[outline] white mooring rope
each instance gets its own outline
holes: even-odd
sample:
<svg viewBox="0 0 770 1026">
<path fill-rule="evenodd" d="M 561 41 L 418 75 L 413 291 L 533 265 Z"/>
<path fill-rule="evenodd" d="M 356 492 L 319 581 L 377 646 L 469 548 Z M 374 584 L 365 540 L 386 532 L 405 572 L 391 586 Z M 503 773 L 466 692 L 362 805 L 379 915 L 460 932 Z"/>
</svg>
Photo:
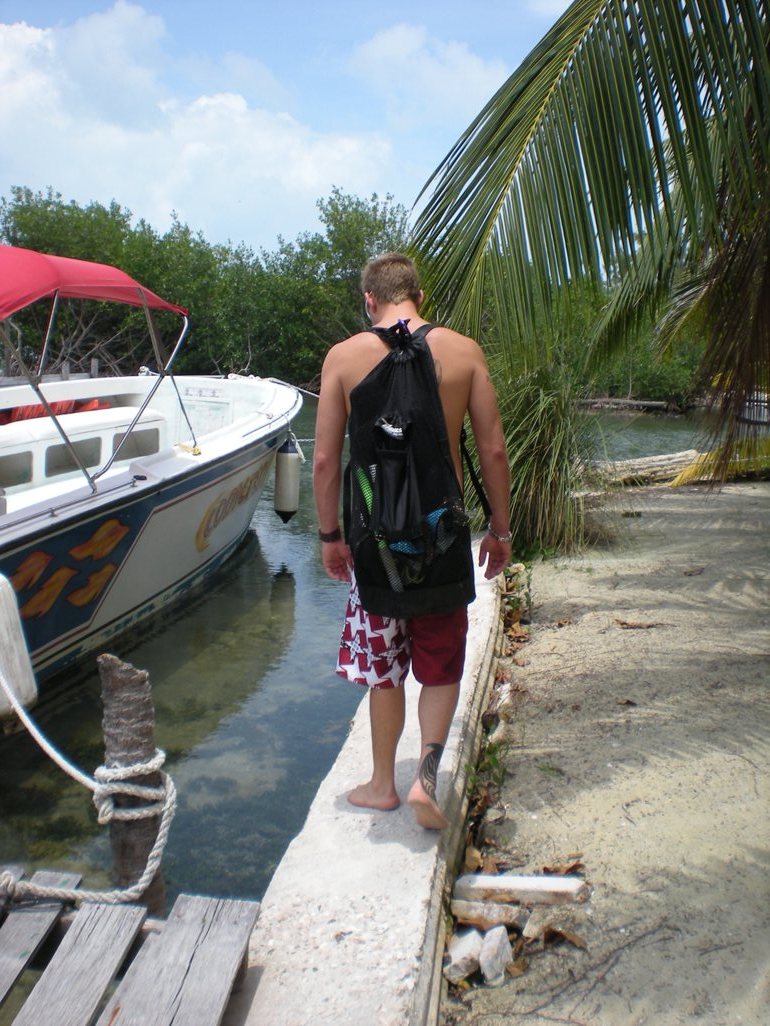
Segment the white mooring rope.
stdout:
<svg viewBox="0 0 770 1026">
<path fill-rule="evenodd" d="M 22 705 L 0 669 L 0 686 L 23 725 L 43 751 L 69 776 L 93 792 L 98 821 L 102 826 L 114 820 L 133 821 L 157 816 L 161 817 L 158 833 L 141 877 L 128 888 L 101 892 L 40 886 L 24 880 L 16 880 L 10 872 L 0 872 L 0 891 L 17 900 L 25 898 L 45 898 L 67 902 L 95 902 L 115 904 L 136 901 L 146 890 L 159 868 L 176 807 L 176 789 L 170 776 L 161 770 L 166 754 L 158 748 L 150 761 L 125 767 L 98 766 L 93 779 L 73 765 L 44 736 Z M 140 807 L 116 808 L 114 802 L 115 795 L 139 798 L 154 803 Z M 161 786 L 153 787 L 128 782 L 130 778 L 146 775 L 153 772 L 161 773 Z"/>
</svg>

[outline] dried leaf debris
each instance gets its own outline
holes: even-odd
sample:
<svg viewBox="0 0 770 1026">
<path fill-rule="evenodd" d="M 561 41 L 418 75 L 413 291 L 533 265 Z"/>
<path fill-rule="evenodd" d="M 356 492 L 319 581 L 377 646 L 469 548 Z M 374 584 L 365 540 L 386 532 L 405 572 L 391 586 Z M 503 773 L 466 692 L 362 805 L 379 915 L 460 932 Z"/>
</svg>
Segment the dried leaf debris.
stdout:
<svg viewBox="0 0 770 1026">
<path fill-rule="evenodd" d="M 465 854 L 462 875 L 456 880 L 451 900 L 444 974 L 450 986 L 459 992 L 481 983 L 493 987 L 525 973 L 534 954 L 565 943 L 584 951 L 588 946 L 564 910 L 565 905 L 586 902 L 590 891 L 585 879 L 581 853 L 573 852 L 529 875 L 518 875 L 514 871 L 520 867 L 515 854 L 499 850 L 486 828 L 505 820 L 506 810 L 500 803 L 499 794 L 505 771 L 502 757 L 505 753 L 504 726 L 516 718 L 519 707 L 529 698 L 527 692 L 512 681 L 511 667 L 528 664 L 518 653 L 528 641 L 531 606 L 528 568 L 517 563 L 504 574 L 503 617 L 506 662 L 498 669 L 490 702 L 481 719 L 487 733 L 475 771 L 471 775 Z"/>
</svg>

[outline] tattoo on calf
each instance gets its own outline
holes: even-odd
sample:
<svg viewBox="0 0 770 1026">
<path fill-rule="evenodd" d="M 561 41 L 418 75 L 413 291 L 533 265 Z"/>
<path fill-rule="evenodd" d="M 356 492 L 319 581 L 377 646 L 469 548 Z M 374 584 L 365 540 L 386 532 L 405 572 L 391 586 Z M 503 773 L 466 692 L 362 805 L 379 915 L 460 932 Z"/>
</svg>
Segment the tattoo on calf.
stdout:
<svg viewBox="0 0 770 1026">
<path fill-rule="evenodd" d="M 423 759 L 418 772 L 419 779 L 426 793 L 431 799 L 435 800 L 436 796 L 437 773 L 438 767 L 444 748 L 443 744 L 435 743 L 430 743 L 428 746 L 429 750 Z"/>
</svg>

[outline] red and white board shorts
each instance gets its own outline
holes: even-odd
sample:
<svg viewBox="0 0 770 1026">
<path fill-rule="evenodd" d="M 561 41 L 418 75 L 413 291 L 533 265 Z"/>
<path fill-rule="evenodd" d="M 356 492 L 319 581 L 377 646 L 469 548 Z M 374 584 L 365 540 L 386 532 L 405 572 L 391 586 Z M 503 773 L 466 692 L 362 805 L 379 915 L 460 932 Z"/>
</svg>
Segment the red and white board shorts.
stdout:
<svg viewBox="0 0 770 1026">
<path fill-rule="evenodd" d="M 411 666 L 416 680 L 427 687 L 459 683 L 463 673 L 468 625 L 467 607 L 463 606 L 447 614 L 425 614 L 407 620 L 367 613 L 361 605 L 356 584 L 353 577 L 347 604 L 336 671 L 339 676 L 366 687 L 387 689 L 402 686 Z"/>
</svg>

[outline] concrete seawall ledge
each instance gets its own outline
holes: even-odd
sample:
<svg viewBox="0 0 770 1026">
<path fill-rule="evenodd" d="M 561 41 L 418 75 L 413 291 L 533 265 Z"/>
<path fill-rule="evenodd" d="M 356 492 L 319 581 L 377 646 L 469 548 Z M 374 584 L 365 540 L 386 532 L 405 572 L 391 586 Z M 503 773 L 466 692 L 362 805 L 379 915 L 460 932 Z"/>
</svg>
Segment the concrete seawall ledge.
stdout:
<svg viewBox="0 0 770 1026">
<path fill-rule="evenodd" d="M 477 570 L 477 599 L 469 608 L 468 648 L 458 710 L 439 770 L 438 795 L 451 826 L 440 833 L 419 827 L 406 803 L 392 813 L 356 809 L 346 801 L 350 789 L 367 778 L 371 765 L 368 702 L 364 694 L 341 753 L 319 788 L 301 833 L 293 840 L 270 882 L 249 948 L 249 966 L 243 986 L 232 1002 L 223 1026 L 428 1026 L 438 1019 L 444 899 L 463 840 L 468 766 L 476 763 L 481 734 L 480 715 L 490 690 L 500 643 L 500 589 L 498 583 L 485 581 Z M 407 680 L 407 721 L 397 756 L 397 787 L 404 798 L 416 774 L 420 742 L 416 705 L 420 688 L 411 676 Z"/>
</svg>

